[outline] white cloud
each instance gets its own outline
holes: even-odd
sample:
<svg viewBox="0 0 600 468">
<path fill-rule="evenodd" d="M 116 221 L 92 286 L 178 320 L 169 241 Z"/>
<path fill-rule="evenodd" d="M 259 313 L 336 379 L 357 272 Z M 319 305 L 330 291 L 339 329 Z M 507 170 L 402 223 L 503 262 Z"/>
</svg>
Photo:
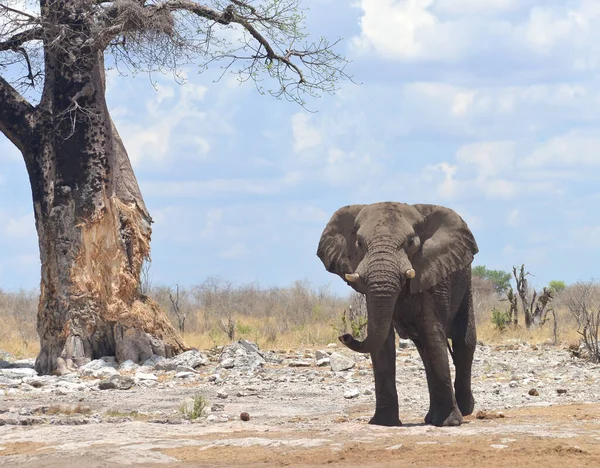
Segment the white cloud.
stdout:
<svg viewBox="0 0 600 468">
<path fill-rule="evenodd" d="M 296 205 L 298 206 L 293 206 L 288 209 L 286 216 L 289 220 L 299 223 L 324 223 L 328 221 L 329 215 L 322 209 L 312 205 Z"/>
<path fill-rule="evenodd" d="M 520 213 L 519 209 L 514 208 L 516 209 L 511 210 L 507 218 L 507 222 L 509 226 L 513 227 L 517 227 L 519 223 Z"/>
<path fill-rule="evenodd" d="M 598 137 L 598 131 L 588 131 L 574 130 L 566 134 L 552 138 L 537 148 L 529 155 L 524 159 L 523 166 L 534 168 L 561 167 L 600 166 L 600 137 Z"/>
<path fill-rule="evenodd" d="M 476 166 L 478 173 L 478 178 L 482 180 L 497 176 L 499 173 L 510 171 L 513 166 L 515 158 L 515 143 L 511 141 L 494 141 L 490 142 L 481 142 L 465 145 L 460 148 L 457 153 L 457 160 L 462 163 Z"/>
<path fill-rule="evenodd" d="M 241 242 L 236 242 L 230 247 L 226 249 L 219 254 L 219 257 L 230 260 L 240 259 L 238 258 L 244 257 L 250 252 L 245 243 Z"/>
<path fill-rule="evenodd" d="M 302 180 L 302 176 L 301 172 L 291 171 L 276 179 L 261 179 L 223 178 L 207 180 L 163 181 L 146 181 L 143 185 L 144 193 L 147 195 L 173 198 L 178 197 L 209 197 L 242 194 L 265 195 L 269 195 L 280 193 L 283 189 L 297 186 Z"/>
<path fill-rule="evenodd" d="M 367 53 L 375 52 L 388 60 L 455 62 L 493 48 L 498 56 L 502 51 L 510 55 L 527 53 L 535 57 L 545 57 L 556 53 L 556 64 L 567 64 L 574 69 L 594 69 L 600 67 L 600 59 L 595 46 L 600 38 L 600 6 L 596 0 L 583 0 L 559 3 L 536 0 L 378 0 L 359 0 L 358 5 L 362 11 L 360 36 L 354 38 L 353 43 L 358 50 Z M 524 10 L 524 14 L 507 14 L 516 10 Z"/>
<path fill-rule="evenodd" d="M 316 147 L 320 145 L 322 140 L 322 135 L 318 128 L 312 125 L 310 116 L 305 113 L 297 113 L 292 116 L 292 127 L 294 142 L 294 150 L 298 152 L 307 149 Z"/>
<path fill-rule="evenodd" d="M 459 182 L 455 180 L 454 176 L 455 176 L 458 169 L 457 166 L 443 162 L 437 164 L 425 166 L 423 170 L 423 177 L 426 182 L 439 184 L 437 187 L 438 194 L 444 199 L 448 199 L 453 197 L 456 195 L 459 188 Z"/>
<path fill-rule="evenodd" d="M 205 226 L 200 233 L 200 238 L 211 238 L 215 236 L 218 227 L 223 217 L 223 212 L 221 209 L 215 208 L 209 210 L 206 215 L 206 221 Z"/>
<path fill-rule="evenodd" d="M 461 21 L 441 21 L 431 9 L 437 3 L 433 0 L 360 0 L 359 5 L 363 13 L 360 21 L 361 35 L 353 39 L 354 46 L 360 51 L 367 53 L 374 51 L 385 58 L 411 61 L 420 60 L 435 60 L 443 62 L 451 62 L 461 57 L 466 50 L 478 48 L 478 42 L 471 40 L 475 29 Z"/>
<path fill-rule="evenodd" d="M 176 95 L 174 87 L 157 84 L 157 90 L 146 104 L 146 115 L 133 118 L 127 113 L 118 113 L 113 116 L 114 120 L 126 146 L 132 164 L 136 169 L 142 164 L 151 163 L 161 165 L 180 158 L 182 153 L 174 150 L 174 143 L 185 144 L 189 150 L 185 152 L 195 158 L 205 159 L 211 148 L 207 139 L 197 132 L 177 132 L 178 127 L 183 126 L 204 128 L 208 113 L 197 110 L 197 102 L 203 100 L 208 88 L 190 83 L 178 88 L 179 94 L 178 102 L 171 102 Z M 176 133 L 178 139 L 173 140 Z"/>
<path fill-rule="evenodd" d="M 517 8 L 522 4 L 524 0 L 437 0 L 432 4 L 436 11 L 447 14 L 451 14 L 466 15 L 475 13 L 490 12 L 504 12 L 513 10 Z"/>
</svg>

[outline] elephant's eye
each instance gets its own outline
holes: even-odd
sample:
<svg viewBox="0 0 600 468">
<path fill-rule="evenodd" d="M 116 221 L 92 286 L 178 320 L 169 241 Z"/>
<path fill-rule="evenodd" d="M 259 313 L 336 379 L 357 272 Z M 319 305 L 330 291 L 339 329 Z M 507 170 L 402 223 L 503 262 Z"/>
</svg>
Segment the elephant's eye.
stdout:
<svg viewBox="0 0 600 468">
<path fill-rule="evenodd" d="M 364 244 L 362 240 L 360 239 L 358 239 L 356 243 L 357 247 L 360 249 L 362 249 L 364 246 Z"/>
<path fill-rule="evenodd" d="M 415 236 L 410 236 L 412 237 L 409 237 L 407 241 L 407 245 L 409 245 L 409 246 L 414 244 L 415 242 Z"/>
</svg>

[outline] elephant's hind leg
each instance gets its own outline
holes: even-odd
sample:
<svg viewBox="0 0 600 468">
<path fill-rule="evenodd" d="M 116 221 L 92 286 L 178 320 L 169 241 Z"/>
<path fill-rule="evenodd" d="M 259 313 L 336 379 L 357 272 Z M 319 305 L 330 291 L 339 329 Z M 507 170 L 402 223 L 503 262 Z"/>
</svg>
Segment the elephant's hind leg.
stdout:
<svg viewBox="0 0 600 468">
<path fill-rule="evenodd" d="M 398 397 L 396 387 L 396 357 L 394 328 L 391 326 L 388 336 L 383 346 L 376 353 L 371 353 L 375 382 L 376 410 L 374 415 L 369 422 L 369 424 L 388 426 L 398 426 L 402 425 L 399 416 Z"/>
<path fill-rule="evenodd" d="M 455 318 L 452 334 L 452 338 L 453 358 L 456 371 L 454 386 L 457 404 L 463 416 L 468 415 L 473 412 L 475 402 L 472 394 L 471 385 L 471 374 L 473 358 L 476 345 L 476 334 L 471 292 L 469 290 L 466 295 Z"/>
</svg>

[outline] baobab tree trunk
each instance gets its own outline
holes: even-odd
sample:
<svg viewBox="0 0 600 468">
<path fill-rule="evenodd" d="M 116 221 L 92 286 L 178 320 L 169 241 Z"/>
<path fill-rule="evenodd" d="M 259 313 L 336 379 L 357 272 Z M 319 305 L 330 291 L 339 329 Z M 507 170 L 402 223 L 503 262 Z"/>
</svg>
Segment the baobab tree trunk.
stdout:
<svg viewBox="0 0 600 468">
<path fill-rule="evenodd" d="M 152 301 L 138 293 L 141 268 L 150 251 L 151 222 L 123 144 L 109 115 L 105 100 L 104 62 L 102 52 L 81 54 L 82 38 L 74 37 L 69 42 L 71 49 L 46 49 L 45 54 L 45 84 L 40 103 L 33 112 L 32 139 L 21 147 L 30 179 L 41 260 L 41 291 L 38 315 L 38 330 L 41 347 L 35 369 L 44 375 L 53 372 L 63 373 L 92 359 L 114 354 L 119 361 L 130 359 L 139 363 L 154 354 L 172 356 L 187 348 L 160 308 Z M 72 18 L 51 18 L 59 25 Z"/>
</svg>

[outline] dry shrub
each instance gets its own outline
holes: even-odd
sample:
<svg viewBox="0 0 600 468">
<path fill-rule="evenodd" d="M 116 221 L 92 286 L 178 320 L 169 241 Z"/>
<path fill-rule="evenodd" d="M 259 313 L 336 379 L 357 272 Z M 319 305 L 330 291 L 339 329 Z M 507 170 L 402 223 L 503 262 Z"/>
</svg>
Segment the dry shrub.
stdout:
<svg viewBox="0 0 600 468">
<path fill-rule="evenodd" d="M 8 352 L 18 357 L 22 357 L 34 355 L 39 351 L 39 342 L 36 329 L 37 311 L 39 296 L 37 292 L 21 290 L 17 292 L 8 293 L 0 290 L 0 349 Z"/>
<path fill-rule="evenodd" d="M 326 287 L 315 288 L 305 281 L 297 281 L 289 287 L 262 288 L 256 283 L 237 285 L 223 279 L 209 278 L 201 284 L 186 288 L 179 286 L 179 310 L 186 315 L 185 338 L 187 344 L 203 350 L 229 343 L 233 333 L 233 339 L 245 338 L 258 343 L 261 347 L 273 349 L 290 349 L 305 346 L 321 346 L 336 340 L 340 331 L 346 331 L 342 319 L 344 311 L 349 311 L 349 305 L 356 307 L 356 295 L 352 293 L 341 297 L 334 294 Z M 39 350 L 36 329 L 37 293 L 31 291 L 9 292 L 0 292 L 0 348 L 18 356 L 34 356 Z M 508 310 L 508 303 L 502 300 L 489 281 L 478 278 L 473 278 L 473 298 L 477 328 L 478 339 L 487 343 L 499 343 L 509 340 L 525 341 L 534 344 L 554 341 L 552 318 L 546 326 L 537 326 L 528 330 L 523 326 L 509 326 L 503 331 L 495 330 L 492 320 L 492 309 Z M 579 323 L 568 307 L 569 301 L 578 290 L 576 286 L 570 286 L 557 294 L 553 303 L 557 319 L 557 341 L 564 343 L 580 342 Z M 168 295 L 174 293 L 175 287 L 159 286 L 149 286 L 148 295 L 166 311 L 172 324 L 178 322 Z M 600 286 L 596 283 L 593 290 L 599 295 Z M 224 322 L 232 327 L 222 327 Z"/>
</svg>

